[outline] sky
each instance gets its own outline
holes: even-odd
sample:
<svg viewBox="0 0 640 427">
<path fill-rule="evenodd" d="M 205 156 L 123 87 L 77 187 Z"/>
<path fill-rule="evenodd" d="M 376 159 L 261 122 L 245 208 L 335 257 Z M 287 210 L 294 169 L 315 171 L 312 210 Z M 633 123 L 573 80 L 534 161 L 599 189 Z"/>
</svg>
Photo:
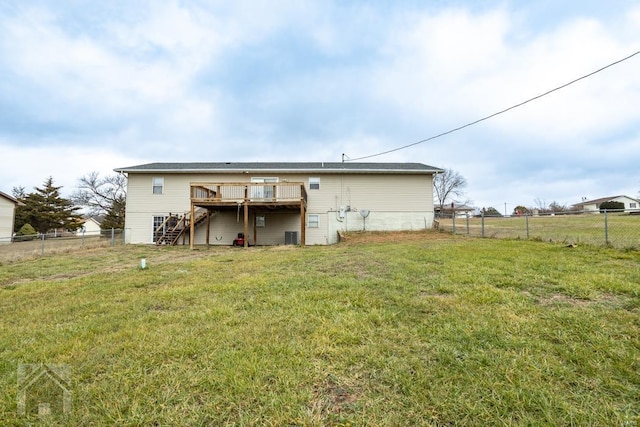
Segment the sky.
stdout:
<svg viewBox="0 0 640 427">
<path fill-rule="evenodd" d="M 234 0 L 121 0 L 99 1 L 55 0 L 3 0 L 0 7 L 0 189 L 7 193 L 20 185 L 30 192 L 51 176 L 66 197 L 75 190 L 80 177 L 95 171 L 106 177 L 116 168 L 154 162 L 225 161 L 338 161 L 369 156 L 423 140 L 503 110 L 640 51 L 640 5 L 637 1 L 565 0 L 506 0 L 502 1 L 392 0 Z M 377 162 L 418 162 L 459 172 L 468 182 L 463 198 L 475 206 L 512 211 L 516 205 L 534 206 L 540 202 L 570 205 L 588 199 L 619 195 L 640 197 L 640 58 L 639 54 L 572 85 L 473 126 L 391 153 L 366 159 Z"/>
</svg>

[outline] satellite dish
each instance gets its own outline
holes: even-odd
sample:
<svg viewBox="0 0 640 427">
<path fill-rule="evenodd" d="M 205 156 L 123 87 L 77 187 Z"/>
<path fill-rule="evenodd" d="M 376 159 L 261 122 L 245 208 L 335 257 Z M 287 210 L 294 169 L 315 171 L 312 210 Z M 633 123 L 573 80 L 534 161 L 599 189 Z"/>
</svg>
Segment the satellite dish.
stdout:
<svg viewBox="0 0 640 427">
<path fill-rule="evenodd" d="M 367 230 L 366 229 L 366 218 L 369 216 L 370 212 L 368 209 L 362 209 L 358 212 L 360 212 L 360 214 L 363 218 L 363 231 Z"/>
</svg>

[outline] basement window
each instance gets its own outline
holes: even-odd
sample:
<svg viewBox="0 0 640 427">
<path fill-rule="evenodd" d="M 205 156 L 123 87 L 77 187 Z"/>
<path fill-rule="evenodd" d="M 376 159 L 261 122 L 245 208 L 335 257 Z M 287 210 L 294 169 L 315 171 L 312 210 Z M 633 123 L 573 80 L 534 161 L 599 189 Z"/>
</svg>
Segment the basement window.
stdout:
<svg viewBox="0 0 640 427">
<path fill-rule="evenodd" d="M 164 177 L 154 177 L 152 180 L 152 190 L 153 194 L 163 194 L 164 181 Z"/>
<path fill-rule="evenodd" d="M 319 215 L 315 214 L 309 214 L 307 223 L 308 228 L 318 228 L 319 226 Z"/>
<path fill-rule="evenodd" d="M 319 190 L 320 188 L 320 178 L 318 177 L 310 177 L 309 180 L 309 189 L 312 190 Z"/>
</svg>

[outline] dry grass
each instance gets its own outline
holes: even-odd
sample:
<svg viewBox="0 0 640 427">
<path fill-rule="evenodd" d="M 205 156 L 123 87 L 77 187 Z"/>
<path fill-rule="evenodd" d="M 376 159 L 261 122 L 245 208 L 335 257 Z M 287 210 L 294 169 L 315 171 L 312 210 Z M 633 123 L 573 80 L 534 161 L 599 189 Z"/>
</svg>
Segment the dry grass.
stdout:
<svg viewBox="0 0 640 427">
<path fill-rule="evenodd" d="M 339 426 L 452 425 L 632 425 L 640 415 L 640 253 L 579 245 L 573 248 L 541 242 L 467 238 L 434 232 L 348 234 L 346 243 L 327 247 L 198 248 L 129 246 L 88 250 L 8 263 L 0 271 L 0 425 L 240 425 Z M 24 417 L 16 415 L 17 368 L 20 363 L 68 364 L 72 369 L 73 411 L 69 414 L 43 421 L 34 414 Z M 148 269 L 140 269 L 140 258 L 146 258 Z"/>
</svg>

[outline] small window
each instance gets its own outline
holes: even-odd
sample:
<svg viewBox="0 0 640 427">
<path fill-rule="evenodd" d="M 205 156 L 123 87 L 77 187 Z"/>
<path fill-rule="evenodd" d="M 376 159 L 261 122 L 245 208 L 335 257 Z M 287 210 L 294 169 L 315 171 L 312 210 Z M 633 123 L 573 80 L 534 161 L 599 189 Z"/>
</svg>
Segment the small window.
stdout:
<svg viewBox="0 0 640 427">
<path fill-rule="evenodd" d="M 637 204 L 632 202 L 633 203 L 629 203 L 631 204 L 629 205 L 631 209 L 633 209 L 637 208 Z"/>
<path fill-rule="evenodd" d="M 260 228 L 264 228 L 265 226 L 265 215 L 256 215 L 255 219 L 255 223 L 256 227 Z"/>
<path fill-rule="evenodd" d="M 315 214 L 309 214 L 308 217 L 308 228 L 318 228 L 319 226 L 319 215 Z"/>
<path fill-rule="evenodd" d="M 318 177 L 310 177 L 309 180 L 309 189 L 314 190 L 319 190 L 320 188 L 320 178 Z"/>
<path fill-rule="evenodd" d="M 153 179 L 153 184 L 152 182 L 153 191 L 152 189 L 153 194 L 163 194 L 164 181 L 164 177 L 155 177 Z"/>
</svg>

